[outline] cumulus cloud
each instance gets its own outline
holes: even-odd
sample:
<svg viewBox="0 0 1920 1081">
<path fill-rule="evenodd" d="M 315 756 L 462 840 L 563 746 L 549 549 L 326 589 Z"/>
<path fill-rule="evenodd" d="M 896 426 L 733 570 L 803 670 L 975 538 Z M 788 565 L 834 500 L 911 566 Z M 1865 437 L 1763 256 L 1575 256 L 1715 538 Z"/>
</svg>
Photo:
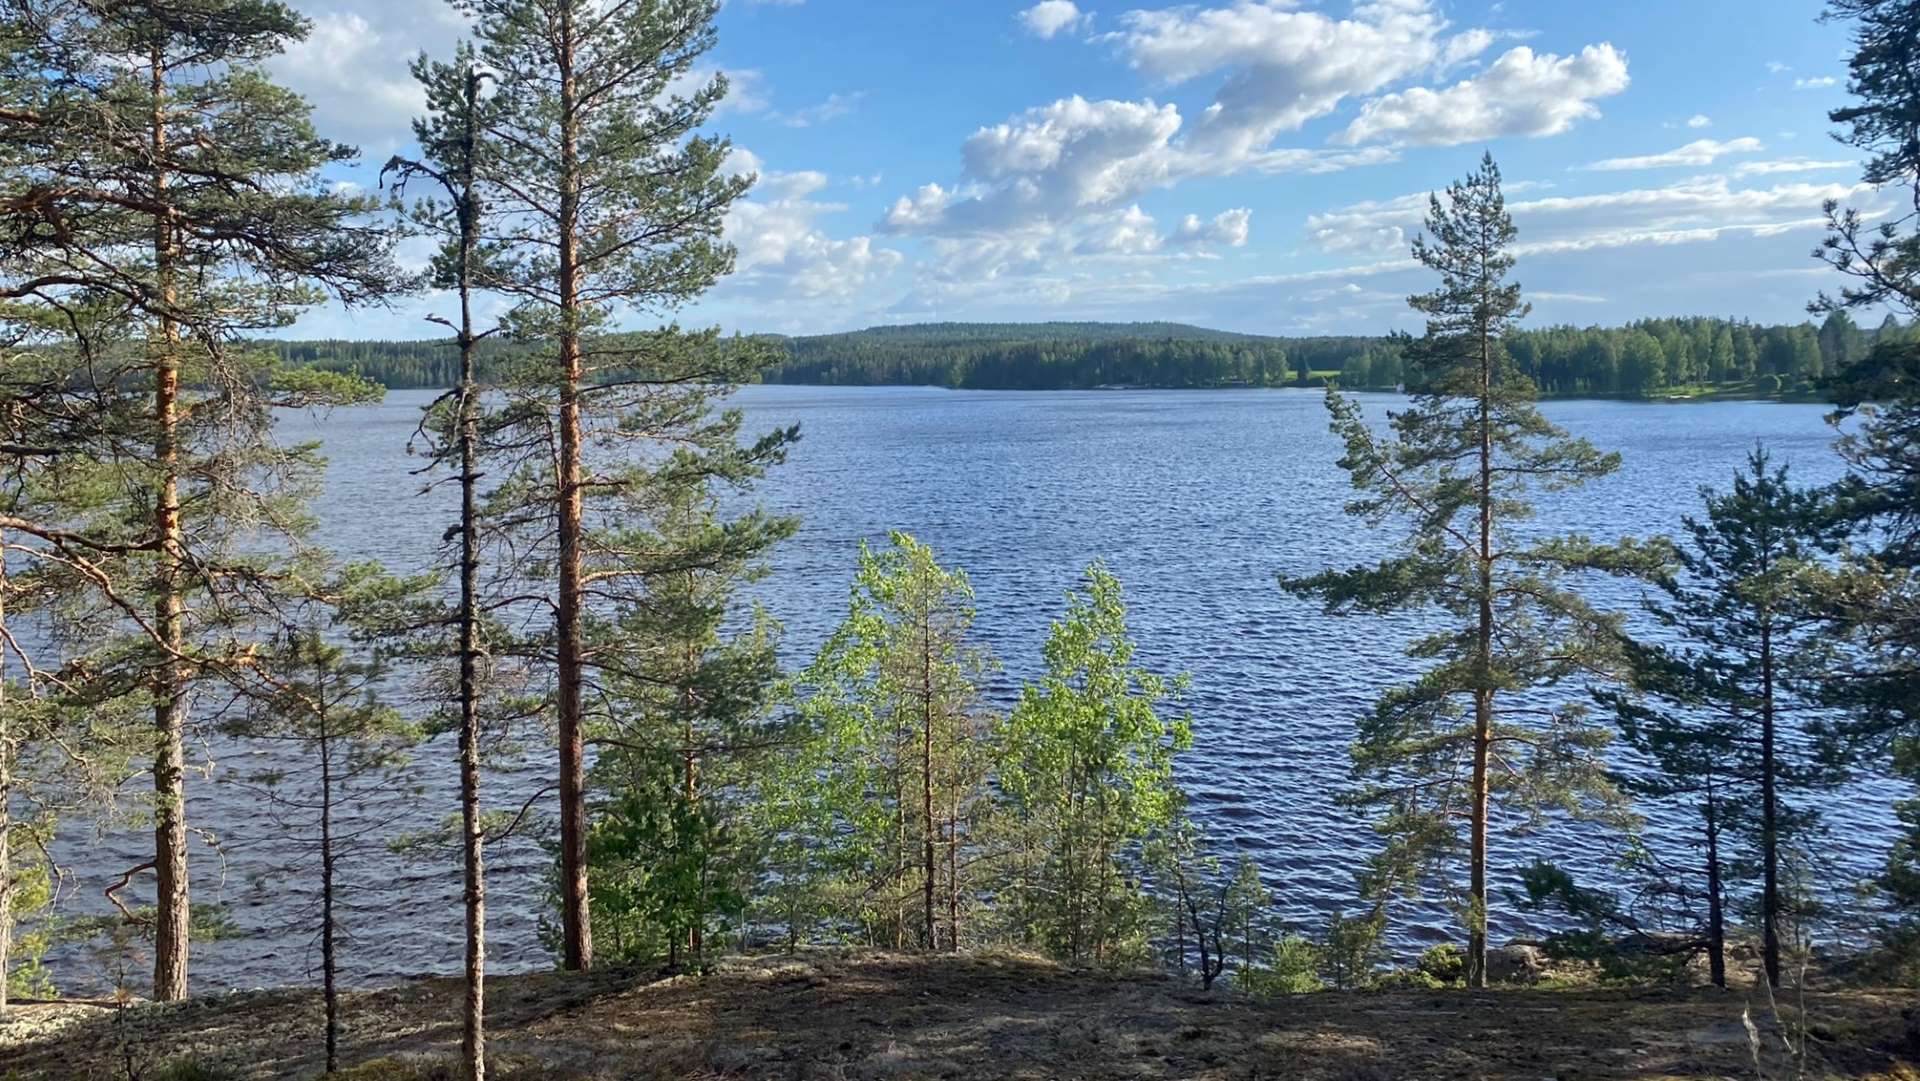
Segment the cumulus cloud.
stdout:
<svg viewBox="0 0 1920 1081">
<path fill-rule="evenodd" d="M 310 34 L 271 62 L 276 75 L 313 105 L 316 128 L 326 137 L 358 145 L 368 158 L 382 158 L 409 142 L 411 120 L 425 111 L 425 94 L 409 74 L 408 63 L 418 50 L 415 37 L 387 24 L 379 26 L 357 11 L 337 11 L 313 17 Z"/>
<path fill-rule="evenodd" d="M 1175 243 L 1182 245 L 1217 245 L 1231 247 L 1244 247 L 1250 236 L 1252 211 L 1247 208 L 1235 208 L 1219 213 L 1209 220 L 1203 220 L 1198 214 L 1189 214 L 1182 221 L 1172 238 Z"/>
<path fill-rule="evenodd" d="M 1091 26 L 1092 14 L 1081 10 L 1072 0 L 1042 0 L 1031 7 L 1019 13 L 1016 17 L 1030 33 L 1044 40 L 1050 40 L 1060 34 L 1086 29 Z"/>
<path fill-rule="evenodd" d="M 1834 77 L 1828 76 L 1820 76 L 1818 77 L 1808 77 L 1796 78 L 1793 83 L 1795 89 L 1818 89 L 1831 87 L 1837 85 L 1838 80 Z"/>
<path fill-rule="evenodd" d="M 1758 152 L 1765 149 L 1764 144 L 1756 138 L 1743 137 L 1725 141 L 1702 139 L 1665 152 L 1648 155 L 1610 158 L 1583 166 L 1586 170 L 1617 171 L 1683 166 L 1696 167 L 1710 165 L 1720 157 L 1730 154 Z"/>
<path fill-rule="evenodd" d="M 1381 0 L 1356 5 L 1349 19 L 1301 9 L 1287 0 L 1242 0 L 1228 7 L 1133 11 L 1122 17 L 1123 31 L 1111 36 L 1134 69 L 1169 86 L 1225 72 L 1226 78 L 1188 136 L 1194 150 L 1242 160 L 1265 149 L 1275 137 L 1331 112 L 1347 99 L 1372 93 L 1435 66 L 1458 64 L 1486 49 L 1493 39 L 1485 30 L 1444 37 L 1447 23 L 1427 0 Z"/>
<path fill-rule="evenodd" d="M 1696 114 L 1687 119 L 1685 124 L 1688 128 L 1699 129 L 1710 126 L 1712 122 L 1710 118 L 1703 114 Z"/>
<path fill-rule="evenodd" d="M 1384 139 L 1418 145 L 1453 145 L 1507 136 L 1539 137 L 1563 133 L 1579 121 L 1600 115 L 1594 100 L 1622 92 L 1629 83 L 1626 57 L 1605 42 L 1569 56 L 1535 53 L 1524 45 L 1507 51 L 1485 70 L 1440 91 L 1417 87 L 1367 101 L 1360 114 L 1335 140 L 1349 145 Z"/>
<path fill-rule="evenodd" d="M 760 177 L 751 194 L 730 207 L 724 222 L 726 239 L 737 248 L 735 272 L 720 287 L 724 296 L 749 296 L 773 301 L 806 302 L 848 299 L 898 267 L 903 257 L 898 251 L 877 246 L 868 235 L 834 240 L 819 224 L 820 217 L 845 211 L 843 204 L 818 201 L 814 197 L 830 182 L 824 173 L 809 170 L 785 172 L 764 170 L 764 163 L 748 150 L 734 148 L 725 167 L 734 174 L 757 173 Z"/>
</svg>

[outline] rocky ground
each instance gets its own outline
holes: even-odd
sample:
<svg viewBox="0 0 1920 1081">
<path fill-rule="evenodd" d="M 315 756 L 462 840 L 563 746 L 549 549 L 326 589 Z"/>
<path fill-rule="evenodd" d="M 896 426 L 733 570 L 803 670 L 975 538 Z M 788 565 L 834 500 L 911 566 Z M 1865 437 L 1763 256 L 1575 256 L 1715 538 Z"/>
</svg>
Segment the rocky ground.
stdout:
<svg viewBox="0 0 1920 1081">
<path fill-rule="evenodd" d="M 1844 1078 L 1920 1081 L 1902 1016 L 1911 992 L 1844 990 L 1810 993 L 1780 1004 L 1781 1020 L 1741 991 L 1521 989 L 1314 994 L 1258 1003 L 1221 988 L 1209 993 L 1167 977 L 1079 972 L 1033 958 L 1002 956 L 943 958 L 815 951 L 798 958 L 738 959 L 703 977 L 625 971 L 509 977 L 489 983 L 492 1046 L 498 1078 L 855 1081 L 886 1079 L 1087 1078 L 1340 1081 L 1395 1079 Z M 155 1081 L 315 1077 L 320 1073 L 321 1017 L 317 992 L 277 991 L 211 997 L 171 1006 L 29 1005 L 0 1027 L 0 1077 Z M 457 982 L 432 980 L 347 997 L 343 1061 L 351 1078 L 425 1079 L 456 1076 L 446 1066 L 459 1041 Z M 1795 1057 L 1782 1045 L 1805 1040 L 1806 1054 Z"/>
</svg>

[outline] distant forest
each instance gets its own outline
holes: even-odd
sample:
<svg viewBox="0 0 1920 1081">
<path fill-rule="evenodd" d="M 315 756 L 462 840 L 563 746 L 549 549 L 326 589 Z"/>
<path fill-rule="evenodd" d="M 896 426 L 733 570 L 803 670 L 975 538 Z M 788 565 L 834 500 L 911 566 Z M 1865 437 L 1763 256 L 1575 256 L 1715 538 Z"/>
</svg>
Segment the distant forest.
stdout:
<svg viewBox="0 0 1920 1081">
<path fill-rule="evenodd" d="M 777 358 L 761 376 L 769 383 L 840 385 L 926 385 L 968 389 L 1088 389 L 1106 387 L 1208 388 L 1318 385 L 1331 378 L 1352 389 L 1392 389 L 1405 383 L 1398 341 L 1384 336 L 1283 338 L 1238 334 L 1179 324 L 1058 322 L 1031 324 L 948 323 L 879 327 L 841 334 L 751 339 Z M 1821 322 L 1769 326 L 1712 317 L 1646 319 L 1615 328 L 1559 326 L 1516 332 L 1504 342 L 1513 361 L 1545 395 L 1652 397 L 1712 395 L 1768 397 L 1809 394 L 1821 377 L 1860 357 L 1877 341 L 1910 340 L 1916 332 L 1891 317 L 1871 331 L 1858 326 L 1842 311 Z M 322 341 L 277 341 L 271 344 L 288 363 L 362 374 L 392 388 L 446 387 L 454 382 L 458 358 L 447 341 Z M 492 341 L 483 346 L 483 367 L 497 367 L 525 351 L 512 342 Z"/>
</svg>

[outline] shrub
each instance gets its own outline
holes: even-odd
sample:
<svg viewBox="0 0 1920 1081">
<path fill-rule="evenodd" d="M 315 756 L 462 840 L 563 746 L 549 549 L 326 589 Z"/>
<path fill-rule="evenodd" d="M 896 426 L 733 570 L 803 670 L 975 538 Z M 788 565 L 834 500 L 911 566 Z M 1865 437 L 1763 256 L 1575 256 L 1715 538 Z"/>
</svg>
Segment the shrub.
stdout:
<svg viewBox="0 0 1920 1081">
<path fill-rule="evenodd" d="M 1303 937 L 1295 934 L 1285 934 L 1274 943 L 1272 958 L 1268 966 L 1244 969 L 1237 977 L 1242 989 L 1253 995 L 1264 997 L 1310 993 L 1326 989 L 1318 974 L 1322 961 L 1320 946 Z"/>
<path fill-rule="evenodd" d="M 1427 976 L 1440 986 L 1457 984 L 1465 978 L 1465 959 L 1458 947 L 1450 943 L 1443 943 L 1430 947 L 1422 953 L 1416 963 L 1417 971 Z"/>
</svg>

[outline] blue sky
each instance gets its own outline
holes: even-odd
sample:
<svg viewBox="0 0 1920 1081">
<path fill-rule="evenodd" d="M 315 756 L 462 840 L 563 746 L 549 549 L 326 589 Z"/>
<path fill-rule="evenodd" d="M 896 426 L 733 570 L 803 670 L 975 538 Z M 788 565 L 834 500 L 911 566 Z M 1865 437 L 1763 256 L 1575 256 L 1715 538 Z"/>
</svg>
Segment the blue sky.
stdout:
<svg viewBox="0 0 1920 1081">
<path fill-rule="evenodd" d="M 1444 3 L 1436 0 L 1221 0 L 1183 5 L 975 0 L 728 0 L 709 69 L 727 72 L 735 90 L 713 123 L 761 182 L 728 219 L 739 271 L 681 318 L 745 331 L 818 332 L 922 320 L 1167 319 L 1264 334 L 1373 333 L 1416 325 L 1403 300 L 1427 281 L 1406 259 L 1428 192 L 1469 170 L 1485 148 L 1500 161 L 1520 236 L 1518 276 L 1535 302 L 1534 323 L 1614 324 L 1649 315 L 1714 314 L 1789 322 L 1831 277 L 1809 258 L 1824 197 L 1875 207 L 1882 197 L 1858 185 L 1858 154 L 1829 138 L 1825 111 L 1844 101 L 1845 27 L 1818 23 L 1819 0 Z M 367 164 L 342 178 L 369 183 L 379 161 L 403 146 L 418 97 L 404 70 L 414 52 L 448 53 L 462 25 L 442 0 L 294 0 L 315 23 L 311 39 L 275 64 L 283 78 L 311 98 L 324 134 L 361 145 Z M 378 311 L 314 310 L 287 333 L 297 336 L 426 337 L 441 299 L 421 296 Z"/>
</svg>

